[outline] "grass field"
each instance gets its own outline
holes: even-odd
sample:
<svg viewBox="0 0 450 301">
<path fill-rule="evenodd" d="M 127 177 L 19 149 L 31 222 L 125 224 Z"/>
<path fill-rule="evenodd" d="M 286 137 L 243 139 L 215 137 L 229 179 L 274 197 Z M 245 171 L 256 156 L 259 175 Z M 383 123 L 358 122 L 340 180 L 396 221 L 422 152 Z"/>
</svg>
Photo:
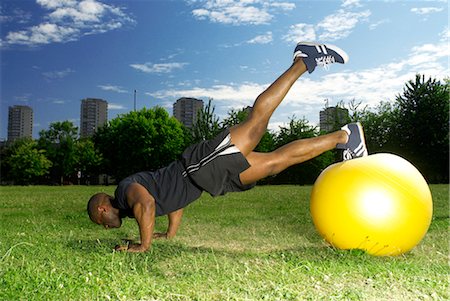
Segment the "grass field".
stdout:
<svg viewBox="0 0 450 301">
<path fill-rule="evenodd" d="M 213 199 L 206 194 L 187 208 L 177 237 L 170 241 L 164 240 L 155 241 L 151 250 L 143 254 L 116 253 L 111 250 L 124 239 L 138 239 L 138 229 L 133 219 L 126 219 L 121 229 L 107 231 L 89 221 L 85 208 L 88 197 L 99 190 L 112 193 L 115 187 L 0 187 L 0 300 L 449 300 L 449 250 L 448 237 L 449 215 L 449 185 L 431 185 L 434 203 L 433 221 L 428 233 L 420 245 L 407 254 L 397 257 L 373 257 L 360 251 L 339 251 L 328 246 L 316 233 L 309 214 L 309 195 L 312 187 L 288 186 L 274 186 L 258 187 L 250 191 Z M 158 231 L 165 231 L 166 217 L 159 217 L 156 226 Z"/>
</svg>

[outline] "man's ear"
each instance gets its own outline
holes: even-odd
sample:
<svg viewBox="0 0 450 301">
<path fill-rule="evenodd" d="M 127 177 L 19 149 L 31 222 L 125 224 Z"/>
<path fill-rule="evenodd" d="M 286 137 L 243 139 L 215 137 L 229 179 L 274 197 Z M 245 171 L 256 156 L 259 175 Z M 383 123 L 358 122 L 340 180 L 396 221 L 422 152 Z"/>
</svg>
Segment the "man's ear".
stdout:
<svg viewBox="0 0 450 301">
<path fill-rule="evenodd" d="M 108 211 L 108 207 L 104 205 L 99 205 L 97 209 L 99 213 L 103 212 L 107 212 Z"/>
</svg>

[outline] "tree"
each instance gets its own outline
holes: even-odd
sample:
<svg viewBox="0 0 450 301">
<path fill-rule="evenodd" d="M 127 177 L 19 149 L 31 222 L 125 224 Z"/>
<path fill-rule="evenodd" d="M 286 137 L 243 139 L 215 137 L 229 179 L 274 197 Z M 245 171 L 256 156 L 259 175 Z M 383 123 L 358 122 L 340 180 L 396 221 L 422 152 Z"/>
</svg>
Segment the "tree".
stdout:
<svg viewBox="0 0 450 301">
<path fill-rule="evenodd" d="M 212 104 L 212 99 L 210 98 L 207 105 L 200 110 L 197 115 L 197 120 L 192 129 L 193 142 L 199 142 L 203 140 L 208 140 L 213 138 L 223 129 L 220 127 L 219 118 L 214 114 L 215 108 Z"/>
<path fill-rule="evenodd" d="M 281 126 L 278 134 L 276 138 L 276 146 L 277 148 L 290 142 L 300 139 L 311 138 L 317 136 L 317 128 L 310 125 L 306 119 L 302 119 L 298 120 L 294 115 L 290 120 L 288 127 Z"/>
<path fill-rule="evenodd" d="M 369 153 L 382 152 L 390 152 L 400 155 L 414 164 L 422 173 L 429 182 L 437 182 L 448 183 L 449 175 L 449 106 L 450 88 L 448 79 L 442 83 L 432 78 L 427 79 L 422 75 L 416 75 L 415 79 L 406 83 L 402 94 L 398 95 L 394 103 L 382 103 L 372 111 L 365 108 L 356 112 L 353 116 L 353 121 L 359 121 L 363 124 Z"/>
<path fill-rule="evenodd" d="M 77 172 L 76 167 L 75 145 L 77 138 L 78 128 L 74 126 L 72 122 L 68 121 L 61 122 L 57 122 L 51 123 L 48 130 L 42 130 L 39 134 L 40 137 L 38 143 L 39 148 L 46 150 L 46 154 L 53 164 L 51 172 L 53 178 L 61 184 L 64 184 L 64 177 L 72 176 Z"/>
<path fill-rule="evenodd" d="M 252 107 L 246 107 L 248 108 L 243 108 L 238 110 L 234 109 L 231 109 L 228 113 L 228 117 L 223 120 L 222 123 L 223 127 L 231 127 L 240 123 L 246 120 L 251 111 Z"/>
<path fill-rule="evenodd" d="M 327 151 L 319 156 L 308 161 L 288 168 L 269 182 L 275 183 L 292 184 L 312 184 L 318 176 L 322 170 L 334 162 L 334 155 L 332 151 Z M 288 127 L 281 127 L 279 132 L 275 139 L 276 143 L 275 144 L 277 148 L 296 140 L 316 137 L 318 135 L 318 131 L 316 127 L 310 125 L 306 119 L 297 119 L 294 115 L 290 120 Z"/>
<path fill-rule="evenodd" d="M 110 121 L 94 135 L 94 143 L 104 158 L 105 166 L 107 173 L 119 180 L 133 173 L 145 170 L 154 170 L 163 167 L 172 161 L 177 159 L 186 146 L 183 127 L 174 117 L 170 117 L 166 110 L 160 107 L 156 107 L 152 109 L 143 109 L 139 111 L 122 115 Z"/>
<path fill-rule="evenodd" d="M 374 112 L 366 108 L 356 113 L 352 119 L 355 123 L 357 121 L 361 122 L 364 127 L 365 137 L 367 146 L 369 153 L 388 152 L 398 153 L 398 145 L 395 137 L 394 136 L 396 120 L 395 119 L 395 107 L 390 103 L 382 102 L 375 108 Z"/>
<path fill-rule="evenodd" d="M 396 123 L 393 133 L 400 149 L 399 151 L 407 159 L 414 163 L 430 181 L 448 183 L 449 153 L 449 103 L 450 91 L 448 81 L 444 84 L 437 80 L 432 78 L 426 79 L 424 75 L 417 74 L 414 80 L 410 80 L 405 86 L 402 95 L 398 95 L 395 104 L 396 108 L 395 115 Z"/>
<path fill-rule="evenodd" d="M 9 178 L 18 184 L 30 184 L 37 180 L 41 176 L 48 174 L 49 169 L 52 165 L 51 161 L 46 158 L 44 150 L 38 150 L 36 141 L 26 138 L 15 141 L 13 145 L 9 147 L 8 152 L 9 153 L 6 159 L 6 163 L 9 167 Z"/>
<path fill-rule="evenodd" d="M 76 166 L 77 171 L 81 172 L 81 176 L 85 179 L 91 176 L 100 174 L 100 168 L 103 161 L 103 157 L 95 147 L 94 143 L 91 139 L 87 138 L 88 139 L 81 139 L 77 141 L 75 146 Z"/>
<path fill-rule="evenodd" d="M 242 122 L 246 120 L 251 111 L 251 107 L 247 107 L 239 110 L 231 109 L 228 113 L 228 117 L 222 121 L 222 125 L 225 129 L 227 127 L 229 128 Z M 260 141 L 254 150 L 258 152 L 272 152 L 275 148 L 275 136 L 268 130 L 266 130 Z"/>
</svg>

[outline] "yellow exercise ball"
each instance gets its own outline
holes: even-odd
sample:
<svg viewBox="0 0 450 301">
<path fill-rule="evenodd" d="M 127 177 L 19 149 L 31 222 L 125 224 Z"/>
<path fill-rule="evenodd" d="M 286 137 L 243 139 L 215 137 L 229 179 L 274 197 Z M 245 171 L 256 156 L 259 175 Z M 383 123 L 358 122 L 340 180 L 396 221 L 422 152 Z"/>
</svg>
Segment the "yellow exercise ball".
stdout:
<svg viewBox="0 0 450 301">
<path fill-rule="evenodd" d="M 380 256 L 386 256 L 403 254 L 416 246 L 425 235 L 431 222 L 432 214 L 432 198 L 429 186 L 421 174 L 410 162 L 396 155 L 384 153 L 380 153 L 334 164 L 325 169 L 318 177 L 312 190 L 310 208 L 313 221 L 316 228 L 322 237 L 333 246 L 340 249 L 362 249 L 373 255 Z"/>
</svg>

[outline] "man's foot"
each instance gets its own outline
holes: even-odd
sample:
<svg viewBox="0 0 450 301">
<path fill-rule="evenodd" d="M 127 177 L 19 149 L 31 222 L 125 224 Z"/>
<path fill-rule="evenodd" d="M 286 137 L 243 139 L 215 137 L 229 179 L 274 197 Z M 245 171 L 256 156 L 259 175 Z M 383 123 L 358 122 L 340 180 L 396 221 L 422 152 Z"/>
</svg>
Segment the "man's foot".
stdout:
<svg viewBox="0 0 450 301">
<path fill-rule="evenodd" d="M 315 70 L 316 66 L 322 66 L 325 68 L 327 68 L 329 64 L 335 63 L 339 63 L 343 64 L 348 62 L 349 58 L 347 54 L 341 49 L 335 46 L 331 45 L 319 44 L 315 43 L 299 42 L 294 51 L 294 61 L 298 58 L 302 58 L 307 68 L 309 73 L 311 73 Z"/>
<path fill-rule="evenodd" d="M 368 152 L 366 147 L 363 129 L 361 124 L 358 122 L 354 123 L 348 124 L 341 128 L 343 130 L 347 132 L 348 136 L 348 140 L 346 144 L 338 144 L 336 149 L 344 149 L 343 156 L 344 161 L 356 158 L 367 156 Z"/>
</svg>

